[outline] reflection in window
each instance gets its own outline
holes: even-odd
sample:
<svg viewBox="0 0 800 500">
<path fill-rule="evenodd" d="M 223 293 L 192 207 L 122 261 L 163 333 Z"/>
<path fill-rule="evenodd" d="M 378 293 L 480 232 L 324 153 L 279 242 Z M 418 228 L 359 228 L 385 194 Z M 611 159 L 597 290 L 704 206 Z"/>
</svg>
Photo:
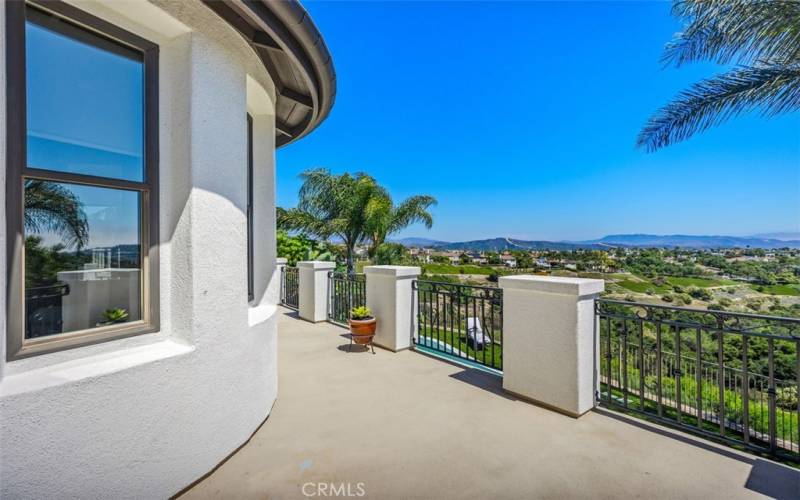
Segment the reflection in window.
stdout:
<svg viewBox="0 0 800 500">
<path fill-rule="evenodd" d="M 26 24 L 27 130 L 28 166 L 34 168 L 137 181 L 143 181 L 143 65 L 141 55 L 120 47 L 113 52 L 46 28 L 29 20 Z M 86 41 L 107 42 L 89 33 L 83 33 L 80 37 Z"/>
<path fill-rule="evenodd" d="M 141 319 L 140 196 L 138 192 L 29 179 L 25 183 L 25 280 L 26 338 L 34 338 Z"/>
</svg>

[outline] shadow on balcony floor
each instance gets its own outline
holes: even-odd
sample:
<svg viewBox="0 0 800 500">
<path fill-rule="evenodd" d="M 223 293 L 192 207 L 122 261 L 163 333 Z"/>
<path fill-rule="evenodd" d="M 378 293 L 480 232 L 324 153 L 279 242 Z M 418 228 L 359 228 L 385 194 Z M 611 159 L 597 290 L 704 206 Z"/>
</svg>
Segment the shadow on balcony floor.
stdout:
<svg viewBox="0 0 800 500">
<path fill-rule="evenodd" d="M 502 391 L 500 378 L 484 372 L 457 366 L 411 351 L 393 353 L 377 348 L 375 354 L 340 350 L 346 330 L 326 323 L 313 324 L 297 319 L 295 313 L 284 313 L 279 320 L 279 396 L 269 419 L 242 448 L 205 479 L 186 492 L 186 498 L 303 498 L 305 494 L 364 493 L 364 498 L 402 499 L 567 498 L 764 498 L 796 498 L 798 475 L 793 469 L 677 432 L 606 411 L 591 412 L 578 420 L 515 399 Z"/>
</svg>

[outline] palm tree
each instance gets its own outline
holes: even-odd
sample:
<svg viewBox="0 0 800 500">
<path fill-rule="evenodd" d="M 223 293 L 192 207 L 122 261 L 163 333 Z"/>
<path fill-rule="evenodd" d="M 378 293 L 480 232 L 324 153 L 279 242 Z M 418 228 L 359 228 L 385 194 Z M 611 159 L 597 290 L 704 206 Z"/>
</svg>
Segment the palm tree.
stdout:
<svg viewBox="0 0 800 500">
<path fill-rule="evenodd" d="M 345 246 L 348 273 L 354 271 L 353 259 L 355 246 L 363 242 L 367 236 L 366 230 L 368 218 L 376 205 L 376 201 L 389 195 L 372 177 L 364 173 L 333 175 L 326 169 L 313 169 L 300 174 L 303 183 L 299 192 L 298 207 L 279 212 L 278 225 L 283 228 L 299 231 L 304 234 L 326 240 L 333 236 L 340 238 Z"/>
<path fill-rule="evenodd" d="M 723 122 L 744 112 L 760 110 L 763 115 L 770 117 L 800 109 L 800 2 L 794 0 L 676 0 L 673 5 L 673 14 L 686 22 L 686 28 L 668 44 L 663 57 L 665 64 L 682 65 L 693 61 L 708 60 L 721 64 L 735 63 L 734 67 L 727 72 L 694 84 L 653 115 L 638 136 L 637 146 L 652 151 L 686 139 L 693 135 Z"/>
<path fill-rule="evenodd" d="M 61 237 L 66 246 L 74 245 L 79 249 L 87 243 L 89 235 L 87 218 L 81 201 L 74 193 L 67 188 L 57 183 L 34 179 L 26 179 L 25 184 L 24 207 L 24 227 L 27 232 L 32 233 L 52 232 Z"/>
<path fill-rule="evenodd" d="M 414 223 L 421 222 L 429 229 L 433 226 L 433 217 L 428 211 L 429 207 L 436 205 L 436 199 L 430 196 L 424 195 L 412 196 L 396 206 L 389 195 L 384 198 L 375 199 L 370 208 L 366 231 L 370 240 L 370 245 L 368 249 L 369 258 L 374 259 L 379 246 L 384 243 L 388 236 L 401 230 Z"/>
</svg>

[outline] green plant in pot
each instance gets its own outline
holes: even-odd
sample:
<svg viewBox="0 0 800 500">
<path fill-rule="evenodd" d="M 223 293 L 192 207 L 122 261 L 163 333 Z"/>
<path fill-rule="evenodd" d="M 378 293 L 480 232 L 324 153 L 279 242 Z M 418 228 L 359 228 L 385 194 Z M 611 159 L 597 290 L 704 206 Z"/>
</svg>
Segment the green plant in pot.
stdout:
<svg viewBox="0 0 800 500">
<path fill-rule="evenodd" d="M 371 345 L 375 334 L 377 322 L 370 309 L 364 306 L 359 306 L 351 309 L 349 323 L 351 334 L 351 342 L 361 345 Z"/>
<path fill-rule="evenodd" d="M 114 308 L 105 310 L 102 314 L 102 325 L 108 325 L 125 322 L 129 319 L 129 314 L 127 310 L 123 308 Z"/>
</svg>

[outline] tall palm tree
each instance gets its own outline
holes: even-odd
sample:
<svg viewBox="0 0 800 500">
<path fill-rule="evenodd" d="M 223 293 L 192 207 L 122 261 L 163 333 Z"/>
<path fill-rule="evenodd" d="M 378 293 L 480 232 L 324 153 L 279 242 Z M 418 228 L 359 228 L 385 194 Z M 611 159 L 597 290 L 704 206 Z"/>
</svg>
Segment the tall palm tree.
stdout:
<svg viewBox="0 0 800 500">
<path fill-rule="evenodd" d="M 736 64 L 729 71 L 694 84 L 653 115 L 638 136 L 637 146 L 652 151 L 680 141 L 745 112 L 757 110 L 769 117 L 800 109 L 800 0 L 676 0 L 673 5 L 673 14 L 686 22 L 685 29 L 668 44 L 663 57 L 665 64 L 682 65 L 693 61 L 708 60 L 721 64 Z"/>
<path fill-rule="evenodd" d="M 362 243 L 366 238 L 367 221 L 376 204 L 375 200 L 388 197 L 388 193 L 370 176 L 365 173 L 334 175 L 326 169 L 312 169 L 300 174 L 303 183 L 299 192 L 298 207 L 279 212 L 278 225 L 283 228 L 299 231 L 304 234 L 326 240 L 333 236 L 340 238 L 345 247 L 348 272 L 354 272 L 354 250 L 356 245 Z"/>
<path fill-rule="evenodd" d="M 389 195 L 384 198 L 375 199 L 370 208 L 366 231 L 370 240 L 370 245 L 368 249 L 369 258 L 374 259 L 379 246 L 384 243 L 388 236 L 401 230 L 414 223 L 421 222 L 429 229 L 433 226 L 433 218 L 428 209 L 437 203 L 435 198 L 425 195 L 412 196 L 396 206 Z"/>
<path fill-rule="evenodd" d="M 67 188 L 57 183 L 28 178 L 25 182 L 24 209 L 24 227 L 27 232 L 32 233 L 52 232 L 60 237 L 66 246 L 74 245 L 79 249 L 88 243 L 89 234 L 87 217 L 83 209 L 83 204 L 77 196 Z"/>
</svg>

